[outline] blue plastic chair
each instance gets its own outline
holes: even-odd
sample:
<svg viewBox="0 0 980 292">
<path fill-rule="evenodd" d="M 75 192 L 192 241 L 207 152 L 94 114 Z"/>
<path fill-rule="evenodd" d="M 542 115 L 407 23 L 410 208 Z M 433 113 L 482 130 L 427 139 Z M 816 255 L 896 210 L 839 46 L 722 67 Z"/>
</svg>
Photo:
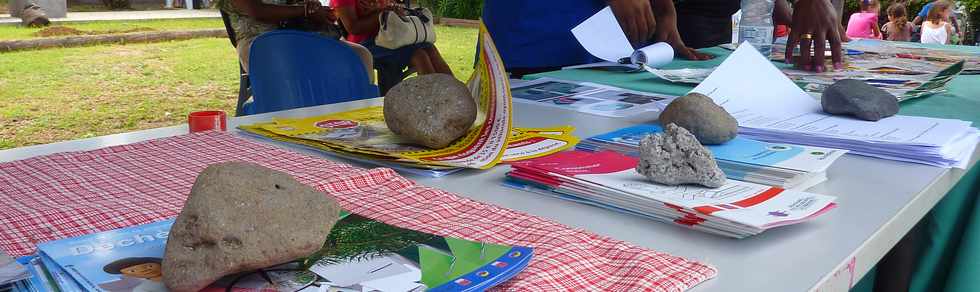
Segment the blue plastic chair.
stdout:
<svg viewBox="0 0 980 292">
<path fill-rule="evenodd" d="M 244 114 L 254 114 L 378 97 L 378 87 L 370 83 L 363 64 L 351 48 L 341 42 L 312 33 L 292 30 L 277 30 L 262 34 L 253 41 L 249 57 L 249 75 L 253 101 L 244 106 Z"/>
</svg>

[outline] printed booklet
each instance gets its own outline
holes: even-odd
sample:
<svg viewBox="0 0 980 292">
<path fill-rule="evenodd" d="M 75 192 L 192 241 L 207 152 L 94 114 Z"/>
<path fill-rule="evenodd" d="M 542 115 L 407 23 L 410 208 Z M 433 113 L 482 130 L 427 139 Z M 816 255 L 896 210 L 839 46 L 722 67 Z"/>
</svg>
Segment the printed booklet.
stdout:
<svg viewBox="0 0 980 292">
<path fill-rule="evenodd" d="M 243 273 L 223 278 L 202 291 L 303 291 L 310 292 L 343 291 L 480 291 L 504 282 L 523 270 L 529 262 L 533 253 L 531 248 L 477 242 L 445 237 L 399 228 L 345 212 L 333 228 L 322 250 L 307 258 L 260 270 Z M 169 231 L 174 219 L 39 244 L 37 256 L 26 261 L 32 275 L 30 292 L 110 291 L 168 291 L 162 282 L 161 264 Z"/>
<path fill-rule="evenodd" d="M 826 171 L 832 163 L 845 154 L 847 150 L 789 144 L 764 142 L 736 136 L 733 140 L 720 145 L 706 145 L 716 158 L 719 166 L 726 174 L 727 178 L 791 189 L 805 189 L 826 180 Z M 645 136 L 663 132 L 662 127 L 658 124 L 642 124 L 621 129 L 589 138 L 579 143 L 576 149 L 593 152 L 607 150 L 615 151 L 631 156 L 639 156 L 639 143 Z"/>
<path fill-rule="evenodd" d="M 512 164 L 512 171 L 507 174 L 509 182 L 505 185 L 538 193 L 552 193 L 557 197 L 647 217 L 656 220 L 675 223 L 698 230 L 735 238 L 742 238 L 760 233 L 771 228 L 799 223 L 816 217 L 835 207 L 835 197 L 784 189 L 729 179 L 726 184 L 718 188 L 710 188 L 694 185 L 667 186 L 651 182 L 635 170 L 639 159 L 611 151 L 596 152 L 570 151 Z"/>
</svg>

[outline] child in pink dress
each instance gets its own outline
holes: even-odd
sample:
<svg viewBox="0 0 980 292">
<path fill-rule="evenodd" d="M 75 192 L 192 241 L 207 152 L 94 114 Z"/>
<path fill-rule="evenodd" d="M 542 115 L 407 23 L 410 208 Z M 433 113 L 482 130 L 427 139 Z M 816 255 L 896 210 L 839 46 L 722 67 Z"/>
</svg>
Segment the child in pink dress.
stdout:
<svg viewBox="0 0 980 292">
<path fill-rule="evenodd" d="M 861 10 L 860 12 L 854 13 L 850 16 L 846 32 L 846 36 L 853 38 L 862 38 L 881 39 L 882 37 L 878 27 L 878 15 L 880 6 L 877 0 L 861 0 L 860 4 Z"/>
</svg>

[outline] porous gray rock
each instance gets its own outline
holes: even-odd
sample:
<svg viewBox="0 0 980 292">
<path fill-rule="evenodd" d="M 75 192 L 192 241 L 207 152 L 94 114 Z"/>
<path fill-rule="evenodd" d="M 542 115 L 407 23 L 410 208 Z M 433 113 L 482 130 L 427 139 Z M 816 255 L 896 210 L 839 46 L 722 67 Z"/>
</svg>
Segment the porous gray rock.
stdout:
<svg viewBox="0 0 980 292">
<path fill-rule="evenodd" d="M 671 102 L 660 115 L 659 119 L 662 125 L 666 125 L 672 123 L 684 128 L 689 131 L 703 144 L 722 144 L 732 139 L 737 135 L 738 123 L 725 109 L 715 104 L 711 98 L 699 93 L 690 93 Z"/>
<path fill-rule="evenodd" d="M 383 109 L 385 121 L 390 130 L 401 137 L 420 145 L 435 149 L 444 148 L 467 133 L 477 117 L 477 106 L 468 88 L 461 82 L 450 75 L 444 74 L 427 74 L 407 79 L 392 88 L 385 97 Z"/>
<path fill-rule="evenodd" d="M 308 256 L 322 247 L 332 227 L 338 219 L 340 207 L 333 198 L 298 182 L 290 175 L 251 163 L 239 162 L 226 162 L 209 166 L 199 174 L 184 207 L 170 230 L 162 266 L 163 282 L 173 292 L 190 292 L 197 291 L 226 275 L 268 267 Z"/>
<path fill-rule="evenodd" d="M 844 79 L 836 82 L 824 90 L 821 97 L 821 102 L 823 110 L 829 114 L 840 115 L 849 115 L 863 120 L 876 121 L 897 114 L 899 110 L 898 99 L 893 95 L 879 88 L 869 85 L 862 81 L 851 79 Z"/>
<path fill-rule="evenodd" d="M 673 124 L 667 124 L 663 133 L 647 136 L 642 139 L 640 145 L 640 160 L 636 168 L 637 172 L 644 175 L 650 180 L 657 183 L 668 185 L 697 184 L 712 188 L 716 188 L 725 184 L 726 178 L 710 151 L 700 144 L 694 135 L 683 128 Z"/>
</svg>

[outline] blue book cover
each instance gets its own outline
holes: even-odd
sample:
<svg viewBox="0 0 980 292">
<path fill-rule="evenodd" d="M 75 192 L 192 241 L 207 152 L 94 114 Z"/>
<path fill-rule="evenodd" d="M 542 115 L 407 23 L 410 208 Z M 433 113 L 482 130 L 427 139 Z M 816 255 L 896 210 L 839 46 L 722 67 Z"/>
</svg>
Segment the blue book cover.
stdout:
<svg viewBox="0 0 980 292">
<path fill-rule="evenodd" d="M 805 172 L 823 172 L 838 158 L 844 154 L 846 150 L 777 143 L 769 143 L 740 137 L 736 137 L 732 140 L 720 145 L 705 145 L 714 155 L 716 159 L 734 163 L 787 169 Z M 595 143 L 601 143 L 605 145 L 616 145 L 618 149 L 613 149 L 628 155 L 636 156 L 640 142 L 645 136 L 662 132 L 662 127 L 657 124 L 642 124 L 621 129 L 589 138 L 589 143 L 580 143 L 578 148 L 587 151 L 595 151 L 604 146 L 595 145 Z"/>
<path fill-rule="evenodd" d="M 332 230 L 326 242 L 329 247 L 306 258 L 282 265 L 245 273 L 222 279 L 201 291 L 211 292 L 232 291 L 297 291 L 313 287 L 344 291 L 402 290 L 407 291 L 480 291 L 506 281 L 524 269 L 532 257 L 532 248 L 492 244 L 443 237 L 396 227 L 345 212 Z M 39 256 L 63 292 L 86 291 L 168 291 L 162 282 L 161 264 L 165 251 L 167 237 L 174 220 L 170 219 L 153 223 L 38 244 Z"/>
</svg>

